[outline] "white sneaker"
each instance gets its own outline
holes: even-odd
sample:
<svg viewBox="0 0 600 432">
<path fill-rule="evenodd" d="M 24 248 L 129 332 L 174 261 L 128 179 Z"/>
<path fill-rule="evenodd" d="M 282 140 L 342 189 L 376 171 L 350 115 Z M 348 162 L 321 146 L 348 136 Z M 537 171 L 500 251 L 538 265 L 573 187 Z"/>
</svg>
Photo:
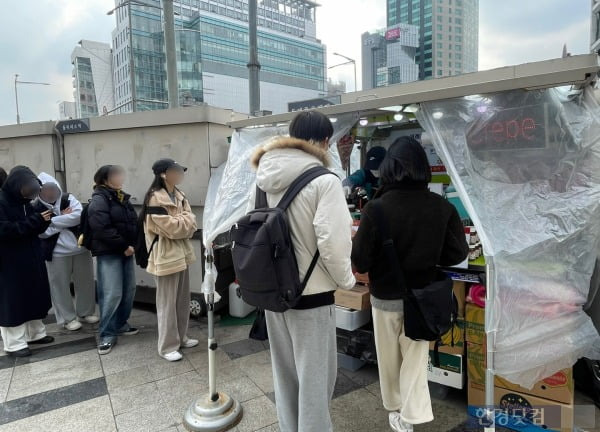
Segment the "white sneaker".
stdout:
<svg viewBox="0 0 600 432">
<path fill-rule="evenodd" d="M 197 346 L 199 343 L 200 342 L 196 339 L 188 338 L 188 339 L 184 341 L 181 345 L 182 348 L 191 348 Z"/>
<path fill-rule="evenodd" d="M 413 432 L 413 425 L 403 421 L 399 412 L 389 412 L 389 421 L 391 429 L 395 432 Z"/>
<path fill-rule="evenodd" d="M 181 353 L 177 351 L 174 351 L 161 356 L 163 357 L 163 358 L 171 362 L 173 362 L 181 360 L 183 357 Z"/>
<path fill-rule="evenodd" d="M 82 324 L 76 319 L 75 319 L 64 325 L 65 329 L 69 330 L 70 331 L 76 331 L 82 328 Z"/>
<path fill-rule="evenodd" d="M 91 324 L 95 324 L 99 322 L 99 318 L 97 316 L 93 315 L 89 315 L 82 318 L 85 323 Z"/>
</svg>

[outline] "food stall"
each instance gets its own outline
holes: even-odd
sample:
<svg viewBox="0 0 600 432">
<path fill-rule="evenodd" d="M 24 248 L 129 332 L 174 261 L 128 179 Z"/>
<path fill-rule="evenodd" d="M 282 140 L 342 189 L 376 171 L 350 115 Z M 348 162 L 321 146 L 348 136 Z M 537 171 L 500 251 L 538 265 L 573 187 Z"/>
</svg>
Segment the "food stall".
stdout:
<svg viewBox="0 0 600 432">
<path fill-rule="evenodd" d="M 490 422 L 487 430 L 494 430 L 494 421 L 524 423 L 522 430 L 535 430 L 530 410 L 537 405 L 557 406 L 559 421 L 541 424 L 538 429 L 572 430 L 573 384 L 570 368 L 579 357 L 600 358 L 600 337 L 581 307 L 586 301 L 594 262 L 600 245 L 600 131 L 600 112 L 592 86 L 600 69 L 595 55 L 583 55 L 383 88 L 343 95 L 341 104 L 318 109 L 332 119 L 335 129 L 331 150 L 335 170 L 342 176 L 359 166 L 360 157 L 373 145 L 388 146 L 399 136 L 410 134 L 420 139 L 428 153 L 434 174 L 431 189 L 445 195 L 461 211 L 472 248 L 471 260 L 458 268 L 445 269 L 454 280 L 462 320 L 446 347 L 440 347 L 440 364 L 429 364 L 430 380 L 457 388 L 468 386 L 470 413 Z M 245 211 L 255 178 L 248 161 L 253 149 L 268 139 L 285 133 L 294 112 L 233 122 L 234 131 L 228 161 L 212 177 L 204 215 L 204 242 L 209 254 L 216 235 L 227 231 Z M 337 292 L 339 341 L 345 348 L 339 364 L 352 369 L 375 358 L 369 335 L 368 288 L 359 286 L 350 292 Z M 502 412 L 490 410 L 492 406 L 512 407 Z M 518 403 L 522 403 L 520 418 L 517 412 Z M 360 203 L 353 211 L 360 213 Z"/>
</svg>

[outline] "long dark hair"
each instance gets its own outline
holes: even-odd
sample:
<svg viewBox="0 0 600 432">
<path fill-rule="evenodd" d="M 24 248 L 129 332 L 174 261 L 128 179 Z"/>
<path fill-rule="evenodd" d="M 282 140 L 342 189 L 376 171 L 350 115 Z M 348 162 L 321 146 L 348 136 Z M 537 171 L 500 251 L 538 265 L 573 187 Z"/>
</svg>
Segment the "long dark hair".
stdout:
<svg viewBox="0 0 600 432">
<path fill-rule="evenodd" d="M 424 149 L 418 141 L 411 137 L 400 137 L 391 145 L 379 169 L 380 171 L 381 181 L 383 185 L 403 182 L 426 183 L 431 182 L 431 168 Z"/>
<path fill-rule="evenodd" d="M 5 181 L 8 176 L 7 172 L 1 167 L 0 168 L 0 188 L 1 188 Z"/>
<path fill-rule="evenodd" d="M 165 181 L 160 174 L 156 174 L 152 182 L 145 195 L 143 203 L 142 208 L 139 214 L 139 222 L 144 223 L 146 217 L 147 209 L 150 200 L 153 194 L 158 191 L 162 189 L 167 189 L 166 186 Z"/>
<path fill-rule="evenodd" d="M 94 189 L 101 187 L 106 185 L 110 176 L 115 173 L 120 172 L 124 172 L 124 168 L 119 165 L 104 165 L 99 168 L 94 175 Z"/>
</svg>

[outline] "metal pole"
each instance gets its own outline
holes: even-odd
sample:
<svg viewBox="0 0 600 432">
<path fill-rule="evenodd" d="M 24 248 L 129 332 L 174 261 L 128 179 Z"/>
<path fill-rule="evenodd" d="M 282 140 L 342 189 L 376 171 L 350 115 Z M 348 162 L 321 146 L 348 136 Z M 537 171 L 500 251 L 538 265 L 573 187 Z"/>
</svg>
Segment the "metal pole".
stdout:
<svg viewBox="0 0 600 432">
<path fill-rule="evenodd" d="M 133 50 L 132 18 L 131 11 L 131 3 L 128 3 L 128 10 L 129 32 L 129 60 L 130 86 L 130 90 L 132 101 L 132 112 L 137 112 L 137 96 L 136 92 L 135 71 L 135 66 Z"/>
<path fill-rule="evenodd" d="M 177 77 L 177 68 L 176 47 L 175 34 L 174 19 L 173 0 L 162 0 L 164 19 L 164 33 L 166 61 L 168 92 L 169 108 L 175 108 L 179 107 L 179 95 Z"/>
<path fill-rule="evenodd" d="M 18 104 L 18 93 L 17 86 L 18 74 L 15 74 L 14 87 L 15 93 L 16 113 L 16 118 L 17 124 L 20 124 L 19 105 Z"/>
<path fill-rule="evenodd" d="M 257 0 L 249 0 L 249 62 L 247 66 L 249 70 L 249 109 L 251 115 L 257 115 L 260 110 L 260 89 L 259 72 L 261 67 L 258 58 L 257 35 Z"/>
<path fill-rule="evenodd" d="M 354 80 L 355 88 L 354 90 L 355 92 L 358 91 L 357 84 L 357 77 L 356 66 L 356 62 L 357 61 L 353 60 L 354 74 Z"/>
<path fill-rule="evenodd" d="M 487 421 L 484 430 L 486 432 L 495 432 L 494 385 L 494 369 L 495 331 L 492 330 L 495 289 L 495 275 L 493 258 L 486 256 L 486 290 L 485 313 L 486 355 L 485 394 L 486 415 Z"/>
</svg>

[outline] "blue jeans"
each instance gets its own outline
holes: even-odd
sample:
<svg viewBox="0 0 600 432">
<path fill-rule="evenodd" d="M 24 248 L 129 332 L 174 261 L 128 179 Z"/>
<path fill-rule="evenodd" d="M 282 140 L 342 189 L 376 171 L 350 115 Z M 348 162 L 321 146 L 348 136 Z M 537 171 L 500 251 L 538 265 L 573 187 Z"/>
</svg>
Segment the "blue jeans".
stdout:
<svg viewBox="0 0 600 432">
<path fill-rule="evenodd" d="M 123 255 L 104 255 L 97 257 L 98 302 L 100 310 L 100 320 L 99 329 L 100 343 L 115 342 L 119 333 L 129 330 L 128 320 L 132 310 L 136 287 L 135 276 L 135 265 L 133 256 L 127 257 Z"/>
</svg>

